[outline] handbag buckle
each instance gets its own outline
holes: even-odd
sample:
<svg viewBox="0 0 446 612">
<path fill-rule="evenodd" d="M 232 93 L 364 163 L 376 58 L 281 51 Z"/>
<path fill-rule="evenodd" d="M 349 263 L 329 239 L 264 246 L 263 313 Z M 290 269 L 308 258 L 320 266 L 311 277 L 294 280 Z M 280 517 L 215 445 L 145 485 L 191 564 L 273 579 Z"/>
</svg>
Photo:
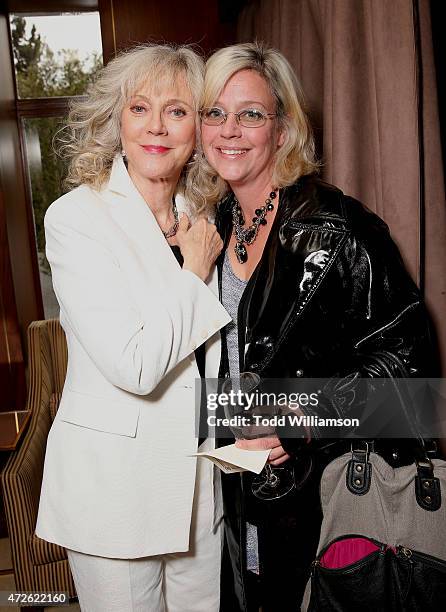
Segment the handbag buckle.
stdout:
<svg viewBox="0 0 446 612">
<path fill-rule="evenodd" d="M 362 441 L 358 443 L 365 446 L 365 448 L 357 448 L 358 442 L 351 443 L 351 458 L 347 466 L 346 485 L 349 491 L 356 495 L 364 495 L 370 490 L 372 466 L 369 460 L 371 449 L 373 445 L 366 441 Z"/>
<path fill-rule="evenodd" d="M 416 457 L 416 463 L 417 473 L 415 477 L 415 492 L 418 505 L 423 509 L 429 511 L 437 511 L 441 506 L 441 491 L 439 479 L 434 476 L 434 464 L 427 454 L 423 457 Z"/>
</svg>

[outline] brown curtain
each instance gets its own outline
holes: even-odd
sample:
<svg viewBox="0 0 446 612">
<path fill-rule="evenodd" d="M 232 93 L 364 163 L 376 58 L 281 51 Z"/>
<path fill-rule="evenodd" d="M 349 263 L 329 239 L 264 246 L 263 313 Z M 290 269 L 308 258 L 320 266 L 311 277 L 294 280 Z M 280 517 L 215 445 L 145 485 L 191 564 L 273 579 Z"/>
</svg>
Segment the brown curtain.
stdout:
<svg viewBox="0 0 446 612">
<path fill-rule="evenodd" d="M 438 331 L 444 369 L 446 365 L 446 304 L 446 209 L 429 0 L 251 0 L 239 15 L 238 41 L 261 40 L 279 49 L 290 61 L 302 83 L 323 162 L 323 177 L 366 204 L 386 221 L 413 277 L 423 291 Z"/>
</svg>

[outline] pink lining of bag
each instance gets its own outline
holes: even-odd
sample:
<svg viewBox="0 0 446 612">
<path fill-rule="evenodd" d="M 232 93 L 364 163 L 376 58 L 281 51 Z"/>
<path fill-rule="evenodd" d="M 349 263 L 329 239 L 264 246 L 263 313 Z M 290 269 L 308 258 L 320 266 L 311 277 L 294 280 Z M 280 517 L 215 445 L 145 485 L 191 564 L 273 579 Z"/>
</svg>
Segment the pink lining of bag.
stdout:
<svg viewBox="0 0 446 612">
<path fill-rule="evenodd" d="M 330 545 L 320 560 L 320 565 L 325 568 L 334 569 L 340 569 L 356 562 L 364 558 L 371 553 L 379 549 L 379 547 L 369 540 L 361 537 L 353 537 L 337 541 Z"/>
</svg>

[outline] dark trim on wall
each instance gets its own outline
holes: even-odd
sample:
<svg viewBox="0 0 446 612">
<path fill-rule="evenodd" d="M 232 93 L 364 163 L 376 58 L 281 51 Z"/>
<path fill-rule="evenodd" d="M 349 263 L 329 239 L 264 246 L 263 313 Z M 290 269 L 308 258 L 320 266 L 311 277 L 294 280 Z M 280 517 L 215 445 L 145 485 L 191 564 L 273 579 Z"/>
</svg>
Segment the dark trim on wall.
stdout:
<svg viewBox="0 0 446 612">
<path fill-rule="evenodd" d="M 0 411 L 7 411 L 24 409 L 26 400 L 25 369 L 17 313 L 11 269 L 2 187 L 0 182 L 0 387 L 1 391 L 0 398 Z"/>
<path fill-rule="evenodd" d="M 15 86 L 9 32 L 8 15 L 0 11 L 0 139 L 1 143 L 0 154 L 0 180 L 2 187 L 4 202 L 4 217 L 8 241 L 11 266 L 11 280 L 14 293 L 18 320 L 21 336 L 23 353 L 26 354 L 26 331 L 31 321 L 43 318 L 43 306 L 41 292 L 32 216 L 27 198 L 27 181 L 23 164 L 23 147 L 21 142 L 15 92 Z"/>
<path fill-rule="evenodd" d="M 98 7 L 100 15 L 101 34 L 103 53 L 103 62 L 105 66 L 109 61 L 115 57 L 117 52 L 115 18 L 113 0 L 98 0 Z"/>
<path fill-rule="evenodd" d="M 75 98 L 82 100 L 86 98 L 86 96 L 78 96 L 74 97 L 42 98 L 17 100 L 16 105 L 17 116 L 21 118 L 32 117 L 62 117 L 67 114 L 69 107 L 69 102 Z"/>
<path fill-rule="evenodd" d="M 421 34 L 419 8 L 418 4 L 419 0 L 413 0 L 413 17 L 416 67 L 418 134 L 419 177 L 419 287 L 423 297 L 425 293 L 425 273 L 426 251 L 425 239 L 426 233 L 425 168 L 424 135 L 424 117 L 423 94 L 423 74 L 422 55 Z"/>
<path fill-rule="evenodd" d="M 74 12 L 91 11 L 98 10 L 98 0 L 10 0 L 6 0 L 4 3 L 8 12 L 13 13 L 41 14 L 68 12 L 72 11 Z"/>
<path fill-rule="evenodd" d="M 436 78 L 439 116 L 441 145 L 442 149 L 443 171 L 445 179 L 445 190 L 446 188 L 446 47 L 445 24 L 444 14 L 445 4 L 444 0 L 431 0 L 430 2 L 433 46 L 435 67 L 436 71 Z"/>
<path fill-rule="evenodd" d="M 121 50 L 130 48 L 138 44 L 151 43 L 160 43 L 189 44 L 194 45 L 208 55 L 216 49 L 236 42 L 236 20 L 245 0 L 196 0 L 190 4 L 182 0 L 173 0 L 167 3 L 160 0 L 146 0 L 142 2 L 135 0 L 98 0 L 105 64 Z"/>
</svg>

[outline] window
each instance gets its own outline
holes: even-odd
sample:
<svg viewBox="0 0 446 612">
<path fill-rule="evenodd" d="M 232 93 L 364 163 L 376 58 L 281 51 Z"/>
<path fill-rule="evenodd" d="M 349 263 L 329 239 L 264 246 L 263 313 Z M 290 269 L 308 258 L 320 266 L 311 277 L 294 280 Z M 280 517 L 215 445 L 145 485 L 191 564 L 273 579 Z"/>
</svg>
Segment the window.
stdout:
<svg viewBox="0 0 446 612">
<path fill-rule="evenodd" d="M 88 83 L 102 65 L 99 13 L 94 12 L 86 13 L 68 13 L 36 16 L 16 14 L 10 16 L 11 33 L 18 98 L 22 99 L 81 95 L 85 93 Z"/>
<path fill-rule="evenodd" d="M 52 288 L 49 265 L 46 260 L 43 221 L 45 212 L 49 205 L 63 193 L 64 162 L 56 156 L 52 145 L 53 137 L 67 113 L 70 100 L 85 93 L 89 84 L 102 65 L 102 52 L 99 16 L 97 12 L 45 14 L 10 14 L 10 27 L 16 80 L 17 108 L 29 187 L 29 198 L 32 205 L 36 242 L 36 246 L 45 316 L 49 318 L 58 316 L 58 307 Z"/>
</svg>

